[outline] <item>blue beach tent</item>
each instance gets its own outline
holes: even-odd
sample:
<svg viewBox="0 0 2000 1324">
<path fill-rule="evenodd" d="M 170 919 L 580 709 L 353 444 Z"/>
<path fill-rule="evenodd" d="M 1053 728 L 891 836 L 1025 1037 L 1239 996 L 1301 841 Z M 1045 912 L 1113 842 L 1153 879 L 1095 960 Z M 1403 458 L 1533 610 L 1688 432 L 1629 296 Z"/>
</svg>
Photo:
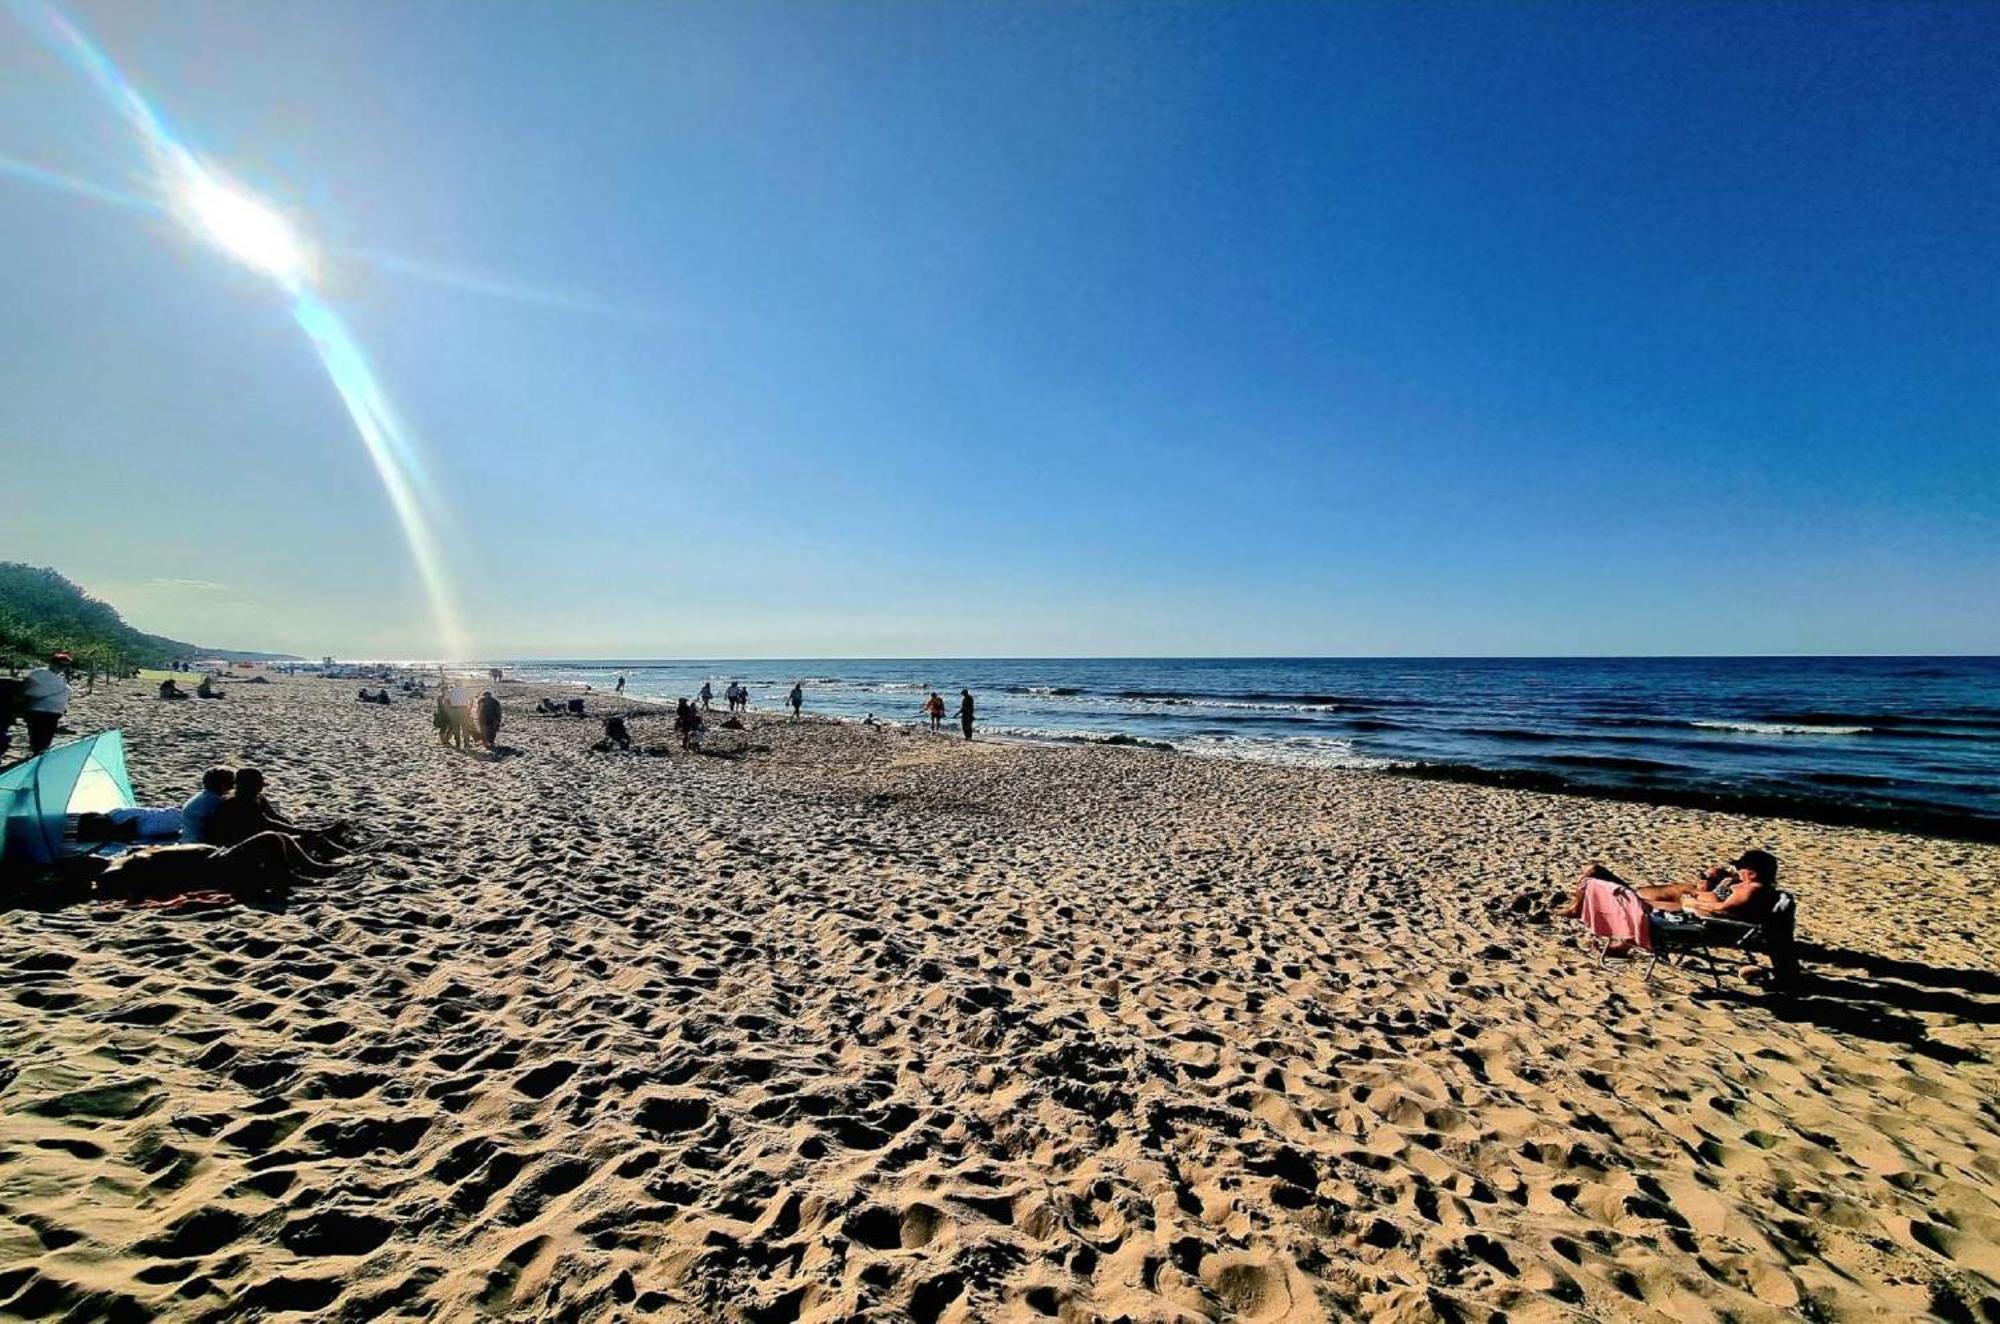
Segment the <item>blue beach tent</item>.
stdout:
<svg viewBox="0 0 2000 1324">
<path fill-rule="evenodd" d="M 4 815 L 4 838 L 0 838 L 0 858 L 11 864 L 46 864 L 65 854 L 65 836 L 76 815 L 133 807 L 135 802 L 127 773 L 122 731 L 110 730 L 60 746 L 0 773 L 0 815 Z"/>
</svg>

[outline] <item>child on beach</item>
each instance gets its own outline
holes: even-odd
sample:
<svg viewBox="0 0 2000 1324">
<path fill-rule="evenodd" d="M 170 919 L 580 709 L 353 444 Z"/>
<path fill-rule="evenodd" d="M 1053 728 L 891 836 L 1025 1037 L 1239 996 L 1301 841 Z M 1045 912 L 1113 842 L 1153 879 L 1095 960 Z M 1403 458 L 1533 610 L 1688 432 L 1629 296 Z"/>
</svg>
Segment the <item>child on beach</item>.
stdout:
<svg viewBox="0 0 2000 1324">
<path fill-rule="evenodd" d="M 939 732 L 946 710 L 944 702 L 938 692 L 932 691 L 925 702 L 924 709 L 929 721 L 930 729 L 933 733 Z"/>
</svg>

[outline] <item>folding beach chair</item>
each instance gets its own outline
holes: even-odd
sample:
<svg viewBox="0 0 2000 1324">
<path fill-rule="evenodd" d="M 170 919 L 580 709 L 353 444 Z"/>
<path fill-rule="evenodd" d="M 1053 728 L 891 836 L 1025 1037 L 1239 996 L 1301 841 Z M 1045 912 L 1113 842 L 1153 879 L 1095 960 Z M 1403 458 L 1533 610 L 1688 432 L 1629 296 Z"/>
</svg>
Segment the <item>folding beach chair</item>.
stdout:
<svg viewBox="0 0 2000 1324">
<path fill-rule="evenodd" d="M 1650 935 L 1654 955 L 1644 978 L 1649 982 L 1661 958 L 1675 965 L 1688 965 L 1699 960 L 1715 987 L 1721 987 L 1721 968 L 1716 952 L 1762 953 L 1772 966 L 1774 989 L 1789 987 L 1799 970 L 1795 947 L 1797 900 L 1791 892 L 1779 891 L 1768 914 L 1760 921 L 1743 921 L 1721 916 L 1702 916 L 1686 912 L 1656 912 L 1650 916 Z"/>
</svg>

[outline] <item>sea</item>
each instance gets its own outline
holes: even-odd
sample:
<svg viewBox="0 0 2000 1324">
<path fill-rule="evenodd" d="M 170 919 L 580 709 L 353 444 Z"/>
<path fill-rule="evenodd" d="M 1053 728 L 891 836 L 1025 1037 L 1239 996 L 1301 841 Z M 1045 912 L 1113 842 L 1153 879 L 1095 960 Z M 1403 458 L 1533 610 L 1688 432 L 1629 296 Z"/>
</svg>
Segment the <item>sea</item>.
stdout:
<svg viewBox="0 0 2000 1324">
<path fill-rule="evenodd" d="M 1600 659 L 846 659 L 669 661 L 523 661 L 502 663 L 511 676 L 609 690 L 623 675 L 629 697 L 666 701 L 695 695 L 705 680 L 720 694 L 730 680 L 747 684 L 758 708 L 777 708 L 793 683 L 803 684 L 808 713 L 913 723 L 929 690 L 940 692 L 955 715 L 961 687 L 975 693 L 980 733 L 1032 740 L 1169 746 L 1180 755 L 1372 770 L 1907 829 L 1987 840 L 2000 839 L 2000 657 L 1722 657 Z"/>
</svg>

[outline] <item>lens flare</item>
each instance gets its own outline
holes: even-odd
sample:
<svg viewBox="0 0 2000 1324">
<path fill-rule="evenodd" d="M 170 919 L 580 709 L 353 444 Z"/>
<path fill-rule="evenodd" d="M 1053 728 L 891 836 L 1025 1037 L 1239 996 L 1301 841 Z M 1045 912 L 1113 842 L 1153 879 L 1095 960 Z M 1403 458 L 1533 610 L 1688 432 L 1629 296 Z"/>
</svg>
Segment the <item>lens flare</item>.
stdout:
<svg viewBox="0 0 2000 1324">
<path fill-rule="evenodd" d="M 303 240 L 276 211 L 247 192 L 205 172 L 184 181 L 177 199 L 185 223 L 230 257 L 292 289 L 302 286 L 309 274 L 309 256 Z"/>
<path fill-rule="evenodd" d="M 97 86 L 133 130 L 152 159 L 159 189 L 170 208 L 197 237 L 278 286 L 290 298 L 293 316 L 322 363 L 382 484 L 430 601 L 441 656 L 454 659 L 466 656 L 437 534 L 436 500 L 420 463 L 414 440 L 393 411 L 368 361 L 343 319 L 314 291 L 314 248 L 282 213 L 201 160 L 174 135 L 164 118 L 125 78 L 108 56 L 45 0 L 5 0 L 18 19 L 58 55 Z"/>
</svg>

